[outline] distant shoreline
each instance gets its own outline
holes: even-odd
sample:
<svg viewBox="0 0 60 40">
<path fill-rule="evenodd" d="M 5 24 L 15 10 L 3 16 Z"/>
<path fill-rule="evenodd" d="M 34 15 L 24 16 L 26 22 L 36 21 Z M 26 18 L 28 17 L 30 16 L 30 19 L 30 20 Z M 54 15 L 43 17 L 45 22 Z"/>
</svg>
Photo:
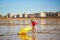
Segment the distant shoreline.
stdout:
<svg viewBox="0 0 60 40">
<path fill-rule="evenodd" d="M 30 20 L 32 18 L 0 18 L 0 20 Z M 60 18 L 56 17 L 57 18 L 53 17 L 42 17 L 40 18 L 36 18 L 37 20 L 40 19 L 60 19 Z"/>
</svg>

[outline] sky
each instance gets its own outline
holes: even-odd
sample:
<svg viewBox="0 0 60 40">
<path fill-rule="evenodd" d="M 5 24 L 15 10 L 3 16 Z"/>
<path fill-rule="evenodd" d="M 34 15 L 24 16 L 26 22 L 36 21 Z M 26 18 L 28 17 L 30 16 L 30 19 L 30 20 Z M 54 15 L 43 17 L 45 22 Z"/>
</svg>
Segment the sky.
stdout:
<svg viewBox="0 0 60 40">
<path fill-rule="evenodd" d="M 14 15 L 18 14 L 22 13 L 20 14 L 25 13 L 30 13 L 43 12 L 51 12 L 49 11 L 54 12 L 60 11 L 60 0 L 0 0 L 0 14 L 3 15 L 7 15 L 9 13 L 16 14 Z"/>
</svg>

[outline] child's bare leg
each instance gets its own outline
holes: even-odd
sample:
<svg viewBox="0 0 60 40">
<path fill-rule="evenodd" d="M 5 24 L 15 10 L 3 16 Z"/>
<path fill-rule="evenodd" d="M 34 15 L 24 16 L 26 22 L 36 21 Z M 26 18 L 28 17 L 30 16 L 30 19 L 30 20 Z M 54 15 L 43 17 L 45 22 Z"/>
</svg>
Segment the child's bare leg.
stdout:
<svg viewBox="0 0 60 40">
<path fill-rule="evenodd" d="M 34 28 L 35 32 L 35 39 L 36 37 L 36 24 Z"/>
<path fill-rule="evenodd" d="M 35 40 L 36 36 L 36 26 L 34 26 L 32 31 L 33 35 L 33 40 Z"/>
<path fill-rule="evenodd" d="M 34 28 L 33 26 L 32 33 L 34 33 Z"/>
<path fill-rule="evenodd" d="M 36 24 L 34 29 L 35 31 L 36 34 Z"/>
</svg>

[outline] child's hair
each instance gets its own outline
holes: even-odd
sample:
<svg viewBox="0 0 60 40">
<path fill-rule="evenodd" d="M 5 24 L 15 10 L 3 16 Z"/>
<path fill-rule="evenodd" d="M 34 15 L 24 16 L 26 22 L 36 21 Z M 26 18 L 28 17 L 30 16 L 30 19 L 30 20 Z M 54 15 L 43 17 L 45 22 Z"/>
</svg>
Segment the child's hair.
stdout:
<svg viewBox="0 0 60 40">
<path fill-rule="evenodd" d="M 31 19 L 35 19 L 35 18 L 32 14 Z"/>
<path fill-rule="evenodd" d="M 35 20 L 31 19 L 31 23 L 32 22 Z"/>
</svg>

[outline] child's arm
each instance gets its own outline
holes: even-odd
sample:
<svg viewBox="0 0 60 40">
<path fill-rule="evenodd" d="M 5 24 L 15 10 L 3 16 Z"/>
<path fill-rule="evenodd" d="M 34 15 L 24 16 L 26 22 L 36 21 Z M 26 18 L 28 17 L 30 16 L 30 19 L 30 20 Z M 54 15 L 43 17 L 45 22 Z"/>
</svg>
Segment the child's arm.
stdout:
<svg viewBox="0 0 60 40">
<path fill-rule="evenodd" d="M 31 22 L 33 21 L 30 21 L 29 25 L 31 25 Z"/>
<path fill-rule="evenodd" d="M 37 24 L 37 20 L 35 19 L 36 24 Z"/>
</svg>

